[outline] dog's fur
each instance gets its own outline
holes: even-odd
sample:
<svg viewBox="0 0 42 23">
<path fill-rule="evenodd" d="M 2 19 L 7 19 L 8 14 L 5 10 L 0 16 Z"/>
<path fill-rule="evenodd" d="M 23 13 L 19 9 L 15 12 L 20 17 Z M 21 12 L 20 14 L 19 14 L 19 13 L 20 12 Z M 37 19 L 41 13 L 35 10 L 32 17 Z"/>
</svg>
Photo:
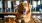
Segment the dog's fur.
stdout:
<svg viewBox="0 0 42 23">
<path fill-rule="evenodd" d="M 27 2 L 21 2 L 18 6 L 18 10 L 19 16 L 17 17 L 21 17 L 22 16 L 24 21 L 27 22 L 31 21 L 30 20 L 31 12 L 31 7 L 29 3 Z M 26 14 L 24 16 L 23 13 L 24 7 L 26 10 Z"/>
</svg>

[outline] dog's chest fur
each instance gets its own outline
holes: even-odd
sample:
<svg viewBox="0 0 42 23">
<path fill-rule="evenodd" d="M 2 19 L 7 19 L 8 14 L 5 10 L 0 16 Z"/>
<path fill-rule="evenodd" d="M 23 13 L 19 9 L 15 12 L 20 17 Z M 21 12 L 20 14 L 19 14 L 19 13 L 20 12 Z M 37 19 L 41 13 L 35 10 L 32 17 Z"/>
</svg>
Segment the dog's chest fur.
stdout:
<svg viewBox="0 0 42 23">
<path fill-rule="evenodd" d="M 23 20 L 26 22 L 29 22 L 30 21 L 30 17 L 31 13 L 27 14 L 29 15 L 21 15 L 23 16 Z"/>
</svg>

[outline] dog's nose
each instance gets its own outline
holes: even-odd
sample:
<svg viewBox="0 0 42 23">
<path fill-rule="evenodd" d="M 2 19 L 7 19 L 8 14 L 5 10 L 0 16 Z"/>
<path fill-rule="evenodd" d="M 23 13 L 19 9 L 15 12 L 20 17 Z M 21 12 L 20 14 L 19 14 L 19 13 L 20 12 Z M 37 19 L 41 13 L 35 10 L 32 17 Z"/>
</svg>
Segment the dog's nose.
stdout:
<svg viewBox="0 0 42 23">
<path fill-rule="evenodd" d="M 24 9 L 24 13 L 26 11 L 25 7 Z"/>
</svg>

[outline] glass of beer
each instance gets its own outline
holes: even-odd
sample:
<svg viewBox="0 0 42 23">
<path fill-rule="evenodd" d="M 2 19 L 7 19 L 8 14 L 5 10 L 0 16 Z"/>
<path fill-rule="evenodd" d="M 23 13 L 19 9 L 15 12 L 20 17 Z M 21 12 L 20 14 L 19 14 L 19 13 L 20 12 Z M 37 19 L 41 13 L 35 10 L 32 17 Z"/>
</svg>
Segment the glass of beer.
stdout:
<svg viewBox="0 0 42 23">
<path fill-rule="evenodd" d="M 8 15 L 10 16 L 4 16 L 4 23 L 17 23 L 15 22 L 16 18 L 17 17 L 10 15 L 12 16 Z"/>
</svg>

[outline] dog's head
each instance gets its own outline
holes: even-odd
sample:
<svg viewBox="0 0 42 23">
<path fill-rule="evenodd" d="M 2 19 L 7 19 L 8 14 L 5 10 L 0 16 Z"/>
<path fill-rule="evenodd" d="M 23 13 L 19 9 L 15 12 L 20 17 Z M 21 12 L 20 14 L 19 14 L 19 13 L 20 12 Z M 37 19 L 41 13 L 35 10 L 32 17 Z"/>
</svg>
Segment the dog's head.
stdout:
<svg viewBox="0 0 42 23">
<path fill-rule="evenodd" d="M 26 12 L 26 14 L 29 10 L 30 13 L 30 8 L 31 8 L 30 4 L 28 2 L 24 1 L 25 2 L 21 2 L 18 6 L 18 12 L 21 13 Z"/>
</svg>

